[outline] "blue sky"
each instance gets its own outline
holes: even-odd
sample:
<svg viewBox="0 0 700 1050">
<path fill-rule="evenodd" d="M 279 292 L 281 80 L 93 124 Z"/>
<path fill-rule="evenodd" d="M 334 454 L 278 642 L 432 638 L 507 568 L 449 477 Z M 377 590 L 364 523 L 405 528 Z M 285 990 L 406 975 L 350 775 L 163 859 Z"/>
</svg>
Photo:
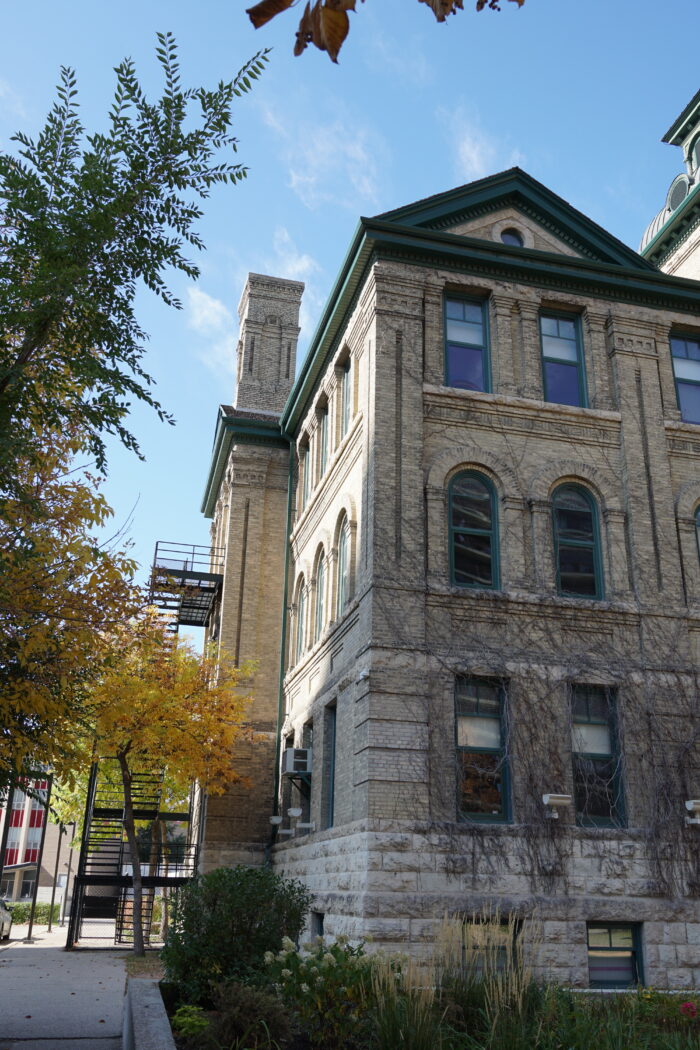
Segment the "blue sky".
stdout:
<svg viewBox="0 0 700 1050">
<path fill-rule="evenodd" d="M 151 336 L 145 364 L 157 380 L 159 397 L 177 418 L 177 427 L 166 427 L 147 411 L 135 410 L 131 422 L 147 458 L 144 464 L 114 446 L 106 491 L 120 526 L 130 515 L 135 557 L 148 565 L 156 540 L 208 543 L 208 525 L 199 510 L 218 404 L 232 400 L 238 300 L 248 270 L 305 280 L 299 364 L 360 214 L 369 216 L 517 164 L 635 249 L 645 227 L 662 205 L 668 185 L 681 168 L 680 152 L 658 140 L 700 85 L 696 76 L 699 0 L 527 0 L 522 9 L 504 0 L 502 13 L 464 11 L 440 25 L 418 0 L 370 0 L 360 3 L 337 66 L 311 47 L 298 59 L 291 51 L 300 10 L 294 8 L 257 32 L 249 25 L 242 0 L 201 0 L 197 6 L 177 0 L 123 0 L 118 4 L 83 0 L 35 1 L 4 6 L 0 24 L 0 147 L 8 149 L 13 131 L 37 132 L 51 103 L 61 64 L 76 68 L 84 123 L 98 128 L 109 105 L 114 81 L 112 69 L 127 54 L 135 60 L 144 86 L 154 94 L 159 85 L 154 53 L 156 31 L 172 30 L 178 41 L 184 82 L 195 86 L 230 78 L 258 48 L 273 47 L 269 69 L 235 112 L 240 161 L 251 168 L 247 182 L 214 193 L 200 226 L 208 251 L 197 259 L 203 272 L 196 287 L 178 277 L 172 284 L 185 306 L 180 313 L 167 309 L 146 293 L 139 296 L 139 320 Z"/>
</svg>

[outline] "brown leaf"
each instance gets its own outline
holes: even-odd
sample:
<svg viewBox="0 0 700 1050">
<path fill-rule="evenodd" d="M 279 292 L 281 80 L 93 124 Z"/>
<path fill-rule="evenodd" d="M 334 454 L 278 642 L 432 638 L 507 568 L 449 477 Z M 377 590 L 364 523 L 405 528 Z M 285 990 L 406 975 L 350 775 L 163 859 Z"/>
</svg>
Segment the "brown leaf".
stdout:
<svg viewBox="0 0 700 1050">
<path fill-rule="evenodd" d="M 338 10 L 325 5 L 320 10 L 320 24 L 323 42 L 323 47 L 328 53 L 333 62 L 337 62 L 338 53 L 349 31 L 349 18 L 344 10 Z"/>
<path fill-rule="evenodd" d="M 292 6 L 295 0 L 261 0 L 261 2 L 246 10 L 253 25 L 256 29 L 267 23 L 271 19 L 278 14 Z"/>
<path fill-rule="evenodd" d="M 305 9 L 296 34 L 296 40 L 294 50 L 294 55 L 299 56 L 305 49 L 308 43 L 311 42 L 313 34 L 313 22 L 310 4 L 307 2 Z"/>
<path fill-rule="evenodd" d="M 446 17 L 451 14 L 456 13 L 457 9 L 463 9 L 463 4 L 462 0 L 421 0 L 419 1 L 425 3 L 432 9 L 437 21 L 441 22 L 445 21 Z"/>
</svg>

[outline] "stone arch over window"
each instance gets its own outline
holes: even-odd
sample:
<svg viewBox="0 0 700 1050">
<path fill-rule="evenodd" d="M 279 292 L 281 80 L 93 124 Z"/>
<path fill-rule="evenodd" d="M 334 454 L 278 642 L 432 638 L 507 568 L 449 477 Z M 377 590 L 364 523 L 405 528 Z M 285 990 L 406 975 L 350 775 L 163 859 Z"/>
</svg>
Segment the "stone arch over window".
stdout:
<svg viewBox="0 0 700 1050">
<path fill-rule="evenodd" d="M 599 507 L 598 502 L 589 489 L 576 482 L 565 481 L 554 489 L 551 496 L 553 538 L 557 593 L 563 596 L 602 599 L 604 594 Z"/>
<path fill-rule="evenodd" d="M 451 476 L 461 470 L 473 469 L 485 472 L 494 484 L 499 495 L 522 496 L 521 482 L 507 461 L 475 444 L 466 444 L 452 447 L 438 454 L 429 464 L 425 473 L 426 487 L 445 491 Z"/>
<path fill-rule="evenodd" d="M 545 501 L 550 499 L 555 488 L 566 482 L 581 484 L 591 491 L 603 511 L 611 510 L 618 511 L 622 510 L 618 495 L 620 489 L 619 480 L 582 460 L 564 459 L 557 459 L 548 462 L 535 474 L 530 477 L 527 489 L 528 500 Z"/>
<path fill-rule="evenodd" d="M 312 644 L 316 643 L 320 638 L 324 630 L 327 619 L 327 581 L 326 556 L 324 547 L 321 543 L 318 548 L 314 561 L 314 568 L 312 580 L 313 605 L 312 626 Z"/>
<path fill-rule="evenodd" d="M 450 582 L 455 586 L 484 589 L 499 589 L 499 578 L 498 515 L 496 489 L 490 478 L 483 472 L 473 469 L 455 472 L 448 484 L 448 533 Z"/>
<path fill-rule="evenodd" d="M 621 487 L 615 474 L 592 466 L 582 460 L 558 459 L 547 463 L 529 478 L 527 490 L 531 521 L 530 533 L 533 545 L 531 552 L 533 567 L 534 586 L 538 592 L 552 592 L 555 588 L 557 569 L 553 540 L 552 495 L 559 486 L 566 484 L 577 485 L 589 492 L 596 504 L 600 543 L 601 576 L 605 583 L 606 598 L 626 600 L 632 596 L 628 552 L 626 513 L 619 497 Z"/>
<path fill-rule="evenodd" d="M 448 585 L 451 577 L 447 570 L 451 563 L 452 553 L 450 549 L 450 486 L 453 478 L 463 472 L 474 472 L 486 478 L 492 487 L 494 495 L 494 518 L 498 523 L 498 582 L 493 586 L 505 589 L 512 587 L 528 589 L 530 585 L 525 563 L 526 553 L 524 541 L 527 510 L 520 481 L 510 464 L 497 455 L 470 443 L 451 447 L 441 452 L 428 464 L 425 472 L 427 521 L 428 571 L 431 585 L 439 589 Z"/>
</svg>

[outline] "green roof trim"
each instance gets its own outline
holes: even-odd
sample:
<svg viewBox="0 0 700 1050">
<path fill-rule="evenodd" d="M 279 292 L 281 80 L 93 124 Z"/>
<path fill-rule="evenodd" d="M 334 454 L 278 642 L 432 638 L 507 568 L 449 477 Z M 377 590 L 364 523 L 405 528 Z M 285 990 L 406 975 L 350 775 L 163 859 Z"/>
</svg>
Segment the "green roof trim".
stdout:
<svg viewBox="0 0 700 1050">
<path fill-rule="evenodd" d="M 580 253 L 597 261 L 649 269 L 649 264 L 636 252 L 517 166 L 500 173 L 376 216 L 375 219 L 431 229 L 442 229 L 510 205 L 526 213 Z"/>
<path fill-rule="evenodd" d="M 219 408 L 213 446 L 211 463 L 201 507 L 203 515 L 209 518 L 213 517 L 215 505 L 232 444 L 245 444 L 289 449 L 289 440 L 283 435 L 278 422 L 249 418 L 231 412 L 223 405 Z"/>
<path fill-rule="evenodd" d="M 692 130 L 694 126 L 700 123 L 700 91 L 699 90 L 690 101 L 665 134 L 661 141 L 668 144 L 680 146 L 688 135 Z"/>
</svg>

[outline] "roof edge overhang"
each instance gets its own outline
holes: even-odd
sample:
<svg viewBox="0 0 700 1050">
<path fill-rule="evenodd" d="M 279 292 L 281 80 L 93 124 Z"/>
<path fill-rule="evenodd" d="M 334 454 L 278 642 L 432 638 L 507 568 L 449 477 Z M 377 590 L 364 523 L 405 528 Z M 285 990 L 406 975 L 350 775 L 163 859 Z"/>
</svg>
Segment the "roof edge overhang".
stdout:
<svg viewBox="0 0 700 1050">
<path fill-rule="evenodd" d="M 376 216 L 377 220 L 438 230 L 449 224 L 455 225 L 487 210 L 491 211 L 509 204 L 521 207 L 524 211 L 573 247 L 580 254 L 619 265 L 646 268 L 650 265 L 639 254 L 522 169 L 515 166 L 504 171 Z"/>
<path fill-rule="evenodd" d="M 289 440 L 282 431 L 278 421 L 266 421 L 243 416 L 221 404 L 217 419 L 210 467 L 202 502 L 201 510 L 205 517 L 213 517 L 216 501 L 232 445 L 242 444 L 289 449 Z"/>
<path fill-rule="evenodd" d="M 672 145 L 681 146 L 695 124 L 700 121 L 700 91 L 698 91 L 675 120 L 660 141 Z"/>
<path fill-rule="evenodd" d="M 682 204 L 674 211 L 669 219 L 652 239 L 644 248 L 641 254 L 657 267 L 700 221 L 700 182 L 688 195 Z"/>
</svg>

